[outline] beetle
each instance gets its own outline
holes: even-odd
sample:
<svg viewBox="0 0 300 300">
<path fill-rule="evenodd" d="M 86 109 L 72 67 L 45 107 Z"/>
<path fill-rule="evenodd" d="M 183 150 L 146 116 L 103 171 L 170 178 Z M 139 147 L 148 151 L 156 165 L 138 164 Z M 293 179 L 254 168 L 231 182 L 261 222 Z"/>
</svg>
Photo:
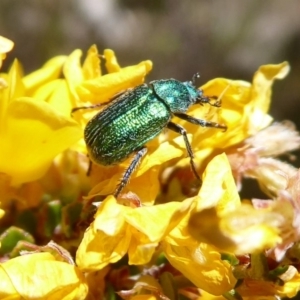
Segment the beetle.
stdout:
<svg viewBox="0 0 300 300">
<path fill-rule="evenodd" d="M 145 144 L 157 136 L 166 128 L 176 132 L 183 136 L 188 155 L 189 155 L 191 168 L 196 178 L 201 181 L 196 169 L 192 147 L 188 139 L 186 130 L 180 125 L 171 121 L 174 116 L 200 126 L 218 128 L 226 130 L 228 126 L 200 119 L 191 116 L 185 113 L 189 107 L 195 104 L 208 104 L 219 108 L 222 103 L 218 100 L 211 102 L 217 97 L 207 97 L 203 95 L 203 90 L 195 88 L 195 80 L 200 77 L 197 72 L 193 77 L 191 81 L 182 82 L 175 79 L 167 79 L 151 81 L 149 84 L 142 84 L 121 94 L 116 95 L 111 101 L 91 106 L 76 107 L 72 111 L 72 113 L 80 109 L 84 109 L 93 108 L 105 105 L 104 109 L 95 115 L 87 124 L 84 131 L 84 137 L 91 162 L 106 166 L 114 165 L 122 162 L 132 155 L 133 157 L 120 182 L 116 188 L 114 195 L 116 199 L 128 182 L 132 174 L 142 159 L 145 155 L 147 151 Z"/>
</svg>

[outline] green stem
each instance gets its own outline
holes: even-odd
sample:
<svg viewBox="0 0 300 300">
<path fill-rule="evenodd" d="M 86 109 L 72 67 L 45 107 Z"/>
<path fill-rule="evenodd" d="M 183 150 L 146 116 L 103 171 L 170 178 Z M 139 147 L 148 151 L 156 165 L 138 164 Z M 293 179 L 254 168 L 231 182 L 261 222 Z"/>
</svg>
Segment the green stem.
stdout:
<svg viewBox="0 0 300 300">
<path fill-rule="evenodd" d="M 264 253 L 258 253 L 256 254 L 252 254 L 250 258 L 251 258 L 251 265 L 250 269 L 247 270 L 248 278 L 260 280 L 266 278 L 268 274 L 269 270 L 267 262 L 267 260 Z"/>
</svg>

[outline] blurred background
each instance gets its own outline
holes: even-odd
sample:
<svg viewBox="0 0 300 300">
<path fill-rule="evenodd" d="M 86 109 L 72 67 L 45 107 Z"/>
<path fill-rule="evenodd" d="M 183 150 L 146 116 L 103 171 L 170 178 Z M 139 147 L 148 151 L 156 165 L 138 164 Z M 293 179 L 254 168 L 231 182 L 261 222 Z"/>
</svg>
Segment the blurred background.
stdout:
<svg viewBox="0 0 300 300">
<path fill-rule="evenodd" d="M 249 1 L 229 0 L 225 1 L 183 0 L 32 0 L 0 0 L 0 34 L 13 40 L 16 45 L 3 66 L 3 70 L 7 69 L 15 56 L 21 61 L 26 73 L 38 68 L 48 59 L 59 54 L 68 54 L 76 48 L 86 51 L 93 43 L 97 44 L 99 51 L 109 47 L 115 51 L 121 65 L 126 66 L 150 58 L 154 64 L 154 68 L 147 80 L 173 77 L 180 80 L 189 80 L 194 73 L 199 71 L 201 75 L 200 83 L 216 77 L 223 77 L 251 81 L 253 74 L 261 64 L 279 63 L 286 60 L 291 64 L 291 72 L 286 79 L 275 83 L 273 94 L 273 101 L 270 114 L 278 121 L 289 119 L 294 121 L 299 129 L 300 125 L 300 1 L 296 0 L 283 1 L 279 0 L 255 0 Z M 300 167 L 299 159 L 294 163 Z"/>
</svg>

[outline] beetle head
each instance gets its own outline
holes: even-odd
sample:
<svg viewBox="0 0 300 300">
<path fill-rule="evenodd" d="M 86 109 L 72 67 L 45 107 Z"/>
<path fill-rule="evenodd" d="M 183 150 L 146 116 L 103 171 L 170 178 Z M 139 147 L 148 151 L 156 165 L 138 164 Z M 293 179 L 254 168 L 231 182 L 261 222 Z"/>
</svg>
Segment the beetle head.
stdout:
<svg viewBox="0 0 300 300">
<path fill-rule="evenodd" d="M 202 105 L 207 103 L 212 106 L 219 107 L 221 106 L 221 101 L 215 96 L 206 96 L 203 94 L 203 90 L 199 89 L 196 88 L 196 82 L 200 77 L 200 73 L 198 72 L 194 74 L 191 81 L 187 84 L 192 88 L 193 92 L 189 91 L 192 95 L 194 91 L 194 98 L 195 100 L 193 104 L 198 104 Z M 195 93 L 196 90 L 196 95 Z"/>
</svg>

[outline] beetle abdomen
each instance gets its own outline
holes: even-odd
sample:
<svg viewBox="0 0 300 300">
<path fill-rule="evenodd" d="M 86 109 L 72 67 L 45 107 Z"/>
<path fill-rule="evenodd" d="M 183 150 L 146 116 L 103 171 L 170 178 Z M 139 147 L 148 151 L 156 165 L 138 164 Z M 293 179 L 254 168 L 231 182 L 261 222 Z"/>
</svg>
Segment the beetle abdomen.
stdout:
<svg viewBox="0 0 300 300">
<path fill-rule="evenodd" d="M 85 138 L 88 150 L 91 160 L 98 164 L 107 165 L 115 164 L 124 160 L 130 155 L 156 136 L 164 129 L 171 118 L 171 114 L 165 104 L 157 98 L 151 89 L 146 84 L 139 87 L 115 100 L 105 108 L 91 120 L 86 127 L 85 132 Z"/>
</svg>

